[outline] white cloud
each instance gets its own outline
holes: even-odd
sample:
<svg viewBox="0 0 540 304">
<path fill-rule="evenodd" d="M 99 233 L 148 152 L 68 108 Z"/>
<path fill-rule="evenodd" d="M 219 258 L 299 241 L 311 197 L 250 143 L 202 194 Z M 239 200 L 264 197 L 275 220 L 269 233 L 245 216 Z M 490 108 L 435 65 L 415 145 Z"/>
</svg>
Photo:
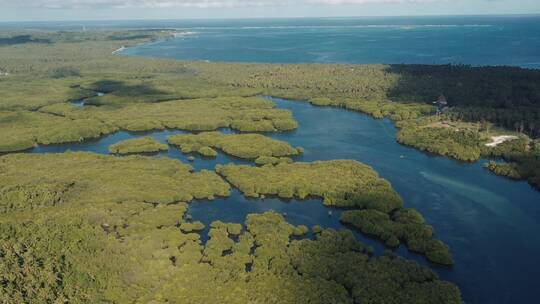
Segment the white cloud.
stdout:
<svg viewBox="0 0 540 304">
<path fill-rule="evenodd" d="M 354 4 L 381 3 L 414 3 L 437 2 L 442 2 L 448 0 L 295 0 L 197 0 L 21 0 L 0 0 L 0 7 L 35 8 L 69 9 L 76 8 L 163 8 L 184 7 L 207 8 L 237 7 L 264 6 L 279 6 L 297 4 L 326 4 L 331 5 Z"/>
</svg>

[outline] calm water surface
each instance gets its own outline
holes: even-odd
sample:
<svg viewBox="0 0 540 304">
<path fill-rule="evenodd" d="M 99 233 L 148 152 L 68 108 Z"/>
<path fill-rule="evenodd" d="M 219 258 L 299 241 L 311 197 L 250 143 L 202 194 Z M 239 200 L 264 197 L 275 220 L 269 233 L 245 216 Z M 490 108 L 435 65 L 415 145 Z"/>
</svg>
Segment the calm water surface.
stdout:
<svg viewBox="0 0 540 304">
<path fill-rule="evenodd" d="M 389 180 L 405 201 L 405 206 L 418 209 L 435 228 L 437 237 L 450 244 L 456 263 L 452 269 L 433 267 L 442 277 L 459 285 L 467 303 L 531 303 L 536 301 L 537 280 L 533 279 L 540 277 L 540 262 L 536 258 L 540 253 L 540 193 L 524 182 L 517 182 L 493 175 L 483 168 L 481 162 L 473 164 L 459 162 L 441 157 L 432 156 L 398 144 L 395 137 L 396 129 L 389 120 L 376 120 L 368 116 L 342 109 L 313 106 L 307 103 L 273 99 L 278 107 L 291 110 L 299 123 L 298 130 L 287 133 L 267 134 L 271 137 L 289 142 L 292 146 L 303 146 L 306 152 L 294 160 L 299 161 L 342 159 L 354 159 L 370 165 L 383 177 Z M 196 219 L 208 224 L 214 220 L 243 222 L 247 214 L 262 212 L 272 209 L 286 214 L 288 220 L 294 224 L 319 225 L 335 228 L 344 228 L 339 222 L 340 210 L 325 208 L 319 200 L 291 200 L 287 202 L 272 198 L 252 200 L 244 198 L 238 191 L 233 190 L 229 198 L 212 201 L 195 201 L 190 206 L 189 213 Z M 118 132 L 97 140 L 74 144 L 43 146 L 36 147 L 31 153 L 51 153 L 68 151 L 89 151 L 106 154 L 110 145 L 124 139 L 151 136 L 165 143 L 169 135 L 186 133 L 182 131 L 167 130 L 141 133 Z M 249 162 L 229 157 L 220 153 L 216 159 L 205 159 L 198 156 L 192 164 L 195 170 L 214 169 L 215 165 L 228 163 L 251 164 Z M 172 146 L 169 151 L 157 154 L 157 158 L 167 156 L 188 163 L 187 156 Z M 428 266 L 424 258 L 400 248 L 398 253 Z M 355 234 L 360 240 L 373 246 L 379 253 L 383 248 L 379 242 Z M 227 134 L 233 131 L 224 129 Z"/>
<path fill-rule="evenodd" d="M 159 22 L 151 25 L 173 28 L 189 33 L 170 40 L 143 45 L 125 50 L 122 54 L 190 60 L 290 63 L 401 63 L 440 64 L 455 63 L 475 65 L 509 65 L 530 68 L 540 68 L 540 16 L 484 16 L 450 17 L 439 16 L 437 17 L 404 17 L 300 19 L 194 21 Z"/>
</svg>

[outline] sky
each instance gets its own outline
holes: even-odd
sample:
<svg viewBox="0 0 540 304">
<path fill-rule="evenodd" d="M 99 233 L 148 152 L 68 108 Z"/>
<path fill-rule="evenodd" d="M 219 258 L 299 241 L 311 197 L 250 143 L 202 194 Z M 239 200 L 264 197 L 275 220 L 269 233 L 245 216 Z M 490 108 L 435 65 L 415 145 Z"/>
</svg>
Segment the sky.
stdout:
<svg viewBox="0 0 540 304">
<path fill-rule="evenodd" d="M 61 20 L 115 20 L 160 19 L 217 18 L 264 18 L 287 17 L 335 17 L 358 16 L 407 16 L 440 15 L 527 14 L 540 14 L 540 0 L 0 0 L 0 21 L 38 21 Z"/>
</svg>

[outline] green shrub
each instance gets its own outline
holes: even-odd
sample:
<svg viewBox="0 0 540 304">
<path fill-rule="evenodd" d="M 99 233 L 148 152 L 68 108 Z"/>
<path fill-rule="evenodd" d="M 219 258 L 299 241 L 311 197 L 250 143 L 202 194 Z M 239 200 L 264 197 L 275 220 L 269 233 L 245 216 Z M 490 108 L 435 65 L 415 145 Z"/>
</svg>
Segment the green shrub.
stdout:
<svg viewBox="0 0 540 304">
<path fill-rule="evenodd" d="M 204 230 L 205 226 L 202 222 L 198 221 L 190 223 L 186 222 L 183 222 L 180 226 L 180 228 L 183 232 L 188 233 L 193 232 L 200 231 Z"/>
<path fill-rule="evenodd" d="M 180 147 L 182 153 L 188 153 L 196 151 L 203 147 L 211 147 L 219 149 L 228 154 L 236 157 L 248 159 L 255 159 L 263 157 L 260 161 L 264 160 L 274 162 L 270 157 L 280 157 L 297 155 L 298 151 L 287 143 L 282 141 L 272 139 L 268 137 L 258 134 L 234 134 L 230 135 L 217 132 L 204 132 L 199 134 L 177 135 L 168 138 L 169 143 Z"/>
<path fill-rule="evenodd" d="M 216 167 L 217 172 L 246 195 L 257 197 L 262 194 L 267 195 L 277 195 L 284 198 L 290 198 L 294 196 L 304 198 L 308 195 L 318 196 L 324 200 L 324 204 L 329 206 L 367 208 L 376 209 L 386 213 L 401 208 L 403 201 L 387 181 L 381 178 L 370 167 L 355 161 L 327 161 L 325 162 L 301 163 L 283 163 L 273 166 L 256 167 L 229 165 Z"/>
<path fill-rule="evenodd" d="M 498 175 L 505 176 L 514 179 L 518 180 L 523 178 L 520 173 L 516 164 L 512 163 L 498 163 L 494 161 L 489 161 L 489 162 L 485 164 L 485 167 L 494 173 Z"/>
<path fill-rule="evenodd" d="M 217 157 L 217 152 L 211 148 L 206 146 L 203 146 L 197 150 L 198 153 L 206 157 L 210 157 L 213 158 Z"/>
<path fill-rule="evenodd" d="M 433 239 L 433 232 L 432 227 L 425 224 L 423 218 L 417 211 L 410 209 L 403 209 L 395 211 L 391 216 L 376 210 L 371 210 L 350 210 L 343 212 L 340 221 L 353 226 L 359 229 L 364 233 L 381 239 L 390 247 L 396 247 L 400 245 L 400 241 L 404 242 L 410 250 L 424 254 L 432 262 L 444 265 L 453 265 L 453 260 L 448 247 L 440 241 Z"/>
<path fill-rule="evenodd" d="M 151 137 L 144 137 L 142 138 L 132 139 L 121 141 L 109 147 L 109 152 L 115 154 L 122 154 L 147 153 L 151 153 L 168 150 L 168 146 L 159 142 Z"/>
<path fill-rule="evenodd" d="M 60 67 L 52 70 L 51 69 L 50 76 L 53 78 L 59 78 L 76 77 L 80 77 L 81 75 L 80 71 L 78 68 L 72 67 Z"/>
<path fill-rule="evenodd" d="M 292 233 L 293 236 L 302 236 L 308 233 L 309 232 L 309 228 L 307 226 L 303 225 L 299 225 L 299 226 L 294 227 Z"/>
<path fill-rule="evenodd" d="M 397 140 L 401 143 L 407 145 L 412 146 L 421 150 L 465 161 L 475 161 L 480 159 L 481 154 L 480 141 L 479 135 L 471 131 L 458 131 L 448 128 L 434 128 L 426 127 L 422 128 L 410 127 L 404 127 L 399 130 Z"/>
</svg>

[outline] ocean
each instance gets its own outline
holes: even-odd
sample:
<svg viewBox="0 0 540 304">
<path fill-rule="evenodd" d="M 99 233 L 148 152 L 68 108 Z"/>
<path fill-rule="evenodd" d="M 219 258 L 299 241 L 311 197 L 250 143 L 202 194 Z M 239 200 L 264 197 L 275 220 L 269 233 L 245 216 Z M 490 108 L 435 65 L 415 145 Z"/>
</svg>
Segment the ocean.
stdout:
<svg viewBox="0 0 540 304">
<path fill-rule="evenodd" d="M 376 63 L 395 64 L 399 63 L 418 64 L 464 64 L 477 66 L 488 65 L 504 65 L 528 68 L 540 68 L 540 16 L 468 16 L 464 17 L 398 17 L 294 19 L 248 20 L 206 20 L 145 22 L 137 25 L 126 22 L 118 25 L 126 27 L 150 27 L 174 29 L 184 33 L 172 39 L 128 49 L 122 54 L 192 60 L 280 63 L 353 63 L 357 64 Z"/>
</svg>

